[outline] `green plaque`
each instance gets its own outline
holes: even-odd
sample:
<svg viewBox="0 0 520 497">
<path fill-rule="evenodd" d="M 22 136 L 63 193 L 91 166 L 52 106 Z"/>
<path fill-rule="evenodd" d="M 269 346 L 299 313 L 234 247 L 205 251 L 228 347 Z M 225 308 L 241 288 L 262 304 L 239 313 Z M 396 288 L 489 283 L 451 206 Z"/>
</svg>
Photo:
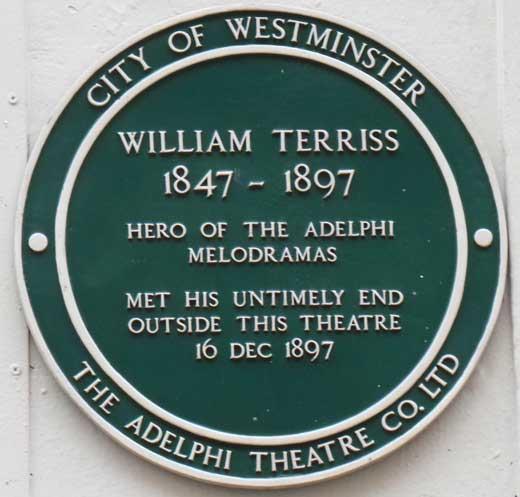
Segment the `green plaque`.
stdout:
<svg viewBox="0 0 520 497">
<path fill-rule="evenodd" d="M 21 196 L 16 239 L 17 267 L 24 309 L 34 338 L 63 388 L 99 426 L 132 451 L 169 470 L 222 485 L 262 488 L 300 485 L 350 472 L 391 452 L 428 425 L 460 389 L 475 366 L 495 322 L 503 292 L 507 245 L 501 199 L 491 167 L 448 97 L 428 73 L 389 44 L 346 22 L 307 11 L 214 9 L 159 24 L 113 52 L 69 93 L 44 131 L 33 152 Z"/>
</svg>

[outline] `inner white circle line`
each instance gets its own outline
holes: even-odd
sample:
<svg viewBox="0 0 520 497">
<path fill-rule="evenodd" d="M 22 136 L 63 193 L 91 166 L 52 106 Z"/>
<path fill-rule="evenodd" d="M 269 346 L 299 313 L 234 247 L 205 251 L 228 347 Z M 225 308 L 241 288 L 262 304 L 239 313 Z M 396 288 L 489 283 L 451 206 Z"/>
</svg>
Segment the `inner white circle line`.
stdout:
<svg viewBox="0 0 520 497">
<path fill-rule="evenodd" d="M 356 425 L 375 415 L 394 402 L 416 382 L 437 355 L 449 333 L 458 311 L 462 298 L 467 268 L 468 246 L 465 216 L 456 181 L 445 157 L 435 139 L 420 118 L 396 95 L 380 82 L 357 68 L 327 56 L 297 48 L 266 45 L 247 45 L 221 48 L 204 52 L 167 65 L 148 76 L 126 92 L 99 118 L 87 134 L 75 155 L 68 172 L 60 195 L 55 226 L 56 260 L 60 284 L 66 306 L 72 322 L 84 345 L 99 365 L 123 391 L 150 412 L 174 425 L 198 435 L 230 443 L 262 445 L 276 445 L 300 443 L 328 436 Z M 379 401 L 363 411 L 342 421 L 319 429 L 288 435 L 271 436 L 241 435 L 215 430 L 183 419 L 158 406 L 132 386 L 108 361 L 92 338 L 80 314 L 72 289 L 66 255 L 66 228 L 69 203 L 77 176 L 85 158 L 97 138 L 113 117 L 137 95 L 164 77 L 198 63 L 221 58 L 246 54 L 269 54 L 290 56 L 322 63 L 358 79 L 380 93 L 396 107 L 413 125 L 430 149 L 445 180 L 454 213 L 457 247 L 455 278 L 448 306 L 438 331 L 428 350 L 407 377 L 393 390 Z"/>
</svg>

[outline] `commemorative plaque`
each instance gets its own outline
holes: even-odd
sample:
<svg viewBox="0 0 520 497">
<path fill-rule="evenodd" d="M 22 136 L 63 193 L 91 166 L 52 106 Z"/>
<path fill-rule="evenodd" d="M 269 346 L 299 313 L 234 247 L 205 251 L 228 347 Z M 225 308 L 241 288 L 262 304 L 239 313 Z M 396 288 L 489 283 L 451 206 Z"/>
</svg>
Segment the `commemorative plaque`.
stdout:
<svg viewBox="0 0 520 497">
<path fill-rule="evenodd" d="M 111 53 L 70 92 L 36 144 L 21 194 L 16 241 L 17 266 L 24 309 L 34 338 L 62 386 L 95 422 L 130 450 L 167 469 L 199 479 L 226 485 L 261 488 L 301 485 L 346 473 L 381 458 L 414 436 L 446 406 L 473 370 L 495 322 L 503 290 L 506 252 L 503 210 L 492 170 L 447 95 L 424 69 L 365 30 L 337 19 L 303 11 L 273 9 L 208 10 L 158 25 Z"/>
</svg>

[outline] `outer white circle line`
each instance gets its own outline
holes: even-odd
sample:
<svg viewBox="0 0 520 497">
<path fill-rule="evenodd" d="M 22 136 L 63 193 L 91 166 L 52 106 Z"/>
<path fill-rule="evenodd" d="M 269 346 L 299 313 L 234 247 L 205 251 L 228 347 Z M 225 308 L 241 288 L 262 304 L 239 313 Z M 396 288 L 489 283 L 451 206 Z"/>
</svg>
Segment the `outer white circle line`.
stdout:
<svg viewBox="0 0 520 497">
<path fill-rule="evenodd" d="M 484 327 L 483 334 L 473 355 L 460 377 L 439 403 L 414 426 L 392 441 L 371 453 L 352 462 L 348 462 L 329 470 L 320 471 L 312 474 L 278 478 L 242 478 L 212 473 L 187 466 L 157 454 L 137 443 L 97 413 L 76 390 L 58 364 L 44 339 L 32 307 L 25 280 L 22 256 L 24 208 L 33 173 L 44 145 L 60 115 L 82 86 L 91 78 L 92 74 L 118 54 L 145 38 L 180 23 L 199 19 L 204 16 L 241 10 L 246 11 L 265 10 L 307 16 L 333 23 L 354 31 L 384 45 L 403 58 L 423 75 L 442 95 L 466 128 L 473 132 L 479 127 L 461 108 L 449 92 L 434 75 L 405 51 L 370 30 L 337 16 L 316 12 L 309 9 L 290 8 L 267 4 L 251 4 L 245 5 L 235 5 L 224 7 L 203 9 L 172 18 L 141 31 L 105 54 L 97 64 L 88 69 L 61 98 L 50 119 L 45 123 L 33 148 L 20 189 L 15 222 L 14 247 L 15 266 L 20 298 L 28 326 L 35 342 L 55 379 L 82 411 L 114 440 L 130 451 L 142 458 L 172 472 L 206 482 L 224 486 L 260 489 L 297 487 L 345 475 L 367 464 L 381 459 L 413 438 L 441 414 L 462 388 L 473 372 L 486 346 L 498 318 L 505 288 L 508 253 L 508 244 L 505 214 L 498 181 L 489 156 L 478 136 L 471 134 L 480 155 L 489 180 L 497 210 L 500 245 L 500 258 L 496 290 L 489 318 Z"/>
<path fill-rule="evenodd" d="M 230 443 L 265 445 L 278 445 L 304 442 L 331 435 L 365 421 L 393 403 L 416 382 L 433 360 L 442 346 L 450 330 L 458 311 L 463 293 L 467 264 L 467 240 L 465 216 L 457 186 L 450 168 L 439 146 L 424 123 L 399 98 L 380 82 L 360 70 L 345 63 L 324 55 L 296 48 L 265 45 L 244 45 L 210 50 L 172 63 L 156 71 L 130 89 L 113 104 L 96 122 L 80 145 L 67 174 L 60 197 L 57 211 L 55 231 L 56 241 L 56 260 L 61 288 L 70 317 L 83 343 L 100 366 L 128 395 L 150 412 L 172 424 L 199 435 Z M 255 436 L 234 434 L 217 430 L 188 421 L 173 414 L 157 405 L 132 386 L 108 361 L 91 336 L 84 322 L 74 297 L 68 268 L 66 252 L 66 227 L 69 203 L 77 176 L 90 149 L 99 135 L 114 116 L 139 94 L 162 78 L 198 63 L 225 57 L 250 54 L 269 54 L 289 56 L 310 60 L 331 67 L 358 79 L 380 93 L 396 107 L 412 124 L 429 147 L 441 171 L 447 186 L 455 218 L 457 245 L 457 262 L 454 281 L 449 304 L 438 331 L 428 350 L 407 377 L 393 390 L 382 399 L 360 413 L 323 428 L 289 435 L 269 436 Z"/>
</svg>

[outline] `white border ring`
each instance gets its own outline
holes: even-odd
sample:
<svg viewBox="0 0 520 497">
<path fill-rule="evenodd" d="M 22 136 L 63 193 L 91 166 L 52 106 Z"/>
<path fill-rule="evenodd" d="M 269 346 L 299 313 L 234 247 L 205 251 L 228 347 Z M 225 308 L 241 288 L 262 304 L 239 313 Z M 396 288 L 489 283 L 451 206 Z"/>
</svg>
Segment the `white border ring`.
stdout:
<svg viewBox="0 0 520 497">
<path fill-rule="evenodd" d="M 247 6 L 241 5 L 203 9 L 169 19 L 139 32 L 107 53 L 98 63 L 83 75 L 61 99 L 51 119 L 46 122 L 33 148 L 19 194 L 14 241 L 15 267 L 22 306 L 34 340 L 48 366 L 59 384 L 90 419 L 103 429 L 112 438 L 133 453 L 167 470 L 205 482 L 234 487 L 261 489 L 296 487 L 341 476 L 382 458 L 403 445 L 418 434 L 440 415 L 462 388 L 475 368 L 486 346 L 498 317 L 505 287 L 507 263 L 507 235 L 505 215 L 498 184 L 491 162 L 474 132 L 474 126 L 468 126 L 468 119 L 443 85 L 427 70 L 410 55 L 381 36 L 340 17 L 321 13 L 308 9 L 279 7 L 275 5 L 264 4 Z M 237 11 L 256 11 L 260 10 L 307 16 L 327 22 L 334 23 L 368 37 L 385 46 L 408 61 L 435 86 L 455 112 L 460 120 L 471 133 L 483 162 L 490 184 L 498 216 L 500 247 L 500 264 L 494 301 L 481 338 L 463 373 L 453 386 L 432 410 L 410 429 L 378 449 L 353 461 L 310 474 L 272 478 L 247 478 L 216 474 L 184 465 L 162 456 L 134 441 L 110 423 L 101 415 L 77 392 L 59 366 L 44 339 L 33 311 L 25 281 L 22 256 L 24 207 L 33 173 L 45 143 L 60 115 L 79 90 L 90 78 L 92 74 L 126 49 L 145 38 L 181 23 L 192 21 L 206 16 Z"/>
</svg>

